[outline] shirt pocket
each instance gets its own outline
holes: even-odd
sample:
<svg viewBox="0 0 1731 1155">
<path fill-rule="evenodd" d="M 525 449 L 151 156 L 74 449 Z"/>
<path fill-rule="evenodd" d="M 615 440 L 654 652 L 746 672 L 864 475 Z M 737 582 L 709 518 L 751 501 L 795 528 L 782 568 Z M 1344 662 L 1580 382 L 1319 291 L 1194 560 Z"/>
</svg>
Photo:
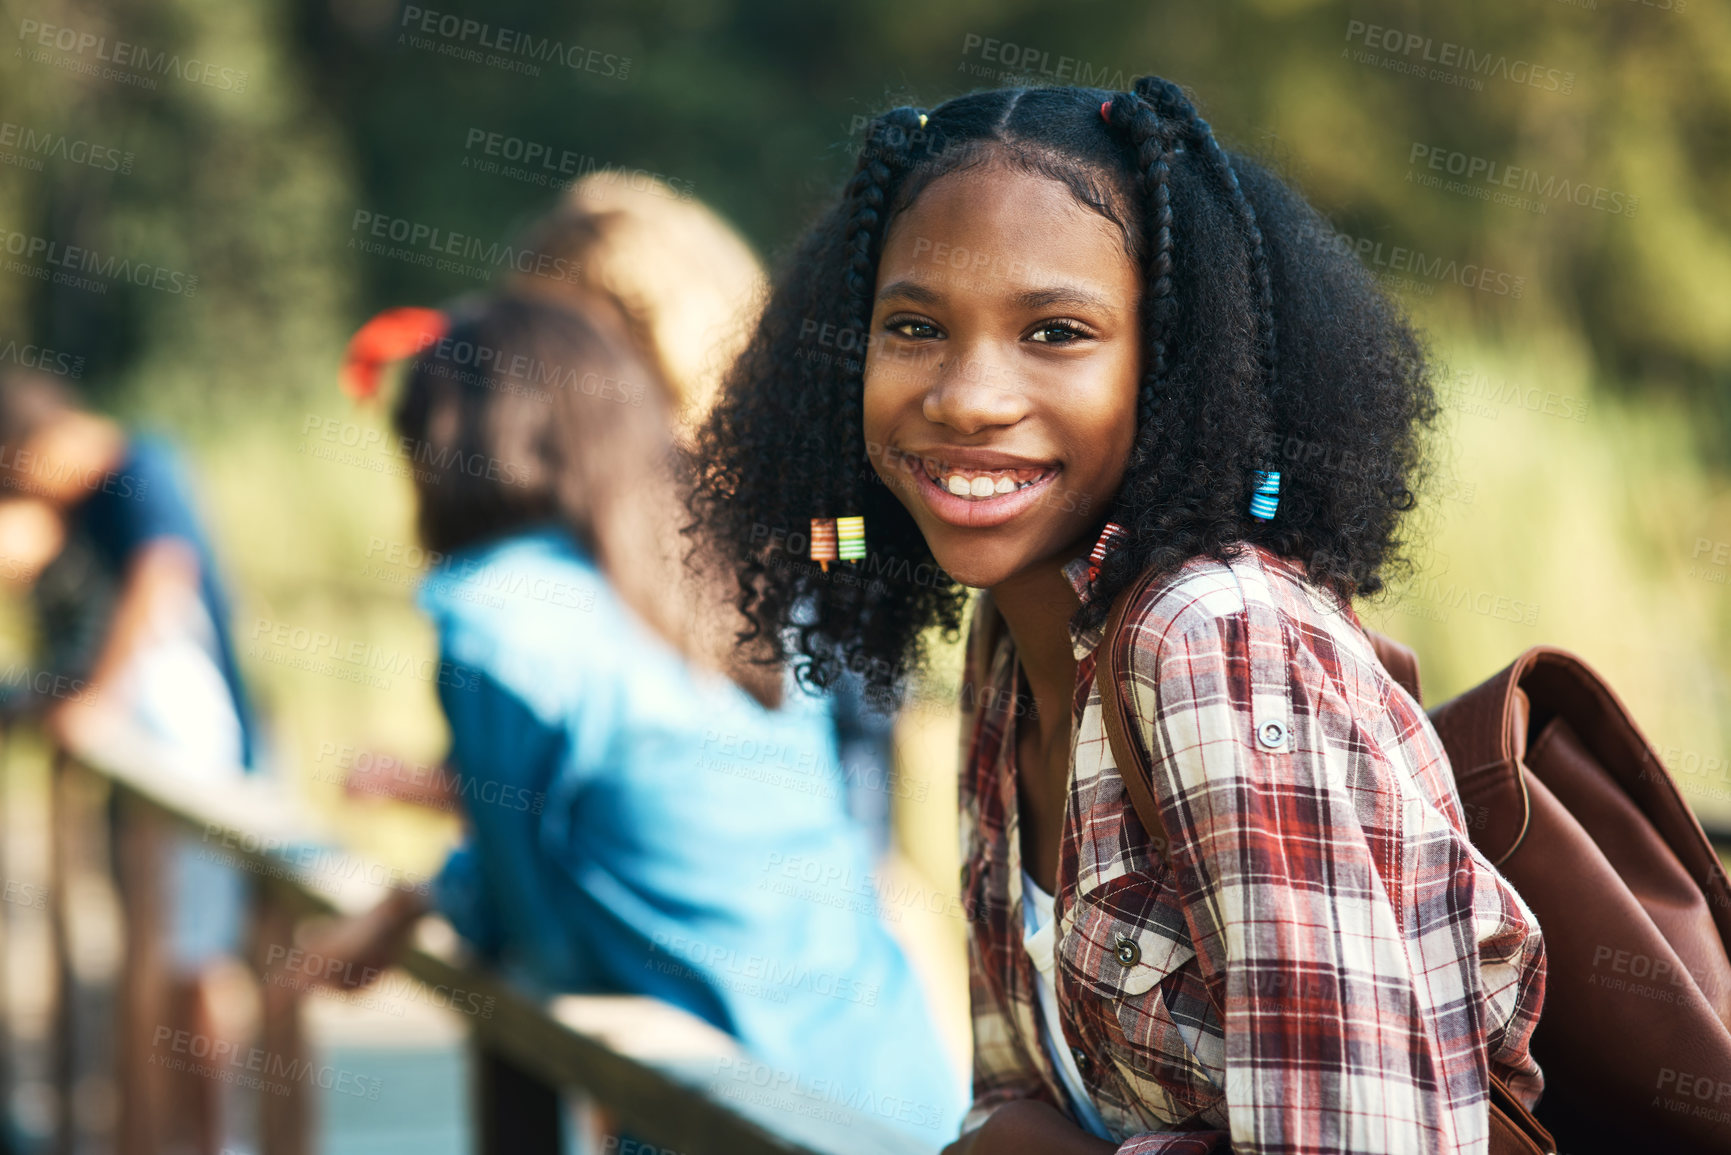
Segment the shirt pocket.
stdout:
<svg viewBox="0 0 1731 1155">
<path fill-rule="evenodd" d="M 1058 943 L 1060 990 L 1089 1062 L 1084 1077 L 1099 1098 L 1118 1105 L 1145 1126 L 1173 1127 L 1199 1116 L 1223 1098 L 1203 1058 L 1221 1049 L 1218 1022 L 1207 1004 L 1193 947 L 1168 880 L 1139 875 L 1117 880 L 1077 899 L 1068 932 Z"/>
</svg>

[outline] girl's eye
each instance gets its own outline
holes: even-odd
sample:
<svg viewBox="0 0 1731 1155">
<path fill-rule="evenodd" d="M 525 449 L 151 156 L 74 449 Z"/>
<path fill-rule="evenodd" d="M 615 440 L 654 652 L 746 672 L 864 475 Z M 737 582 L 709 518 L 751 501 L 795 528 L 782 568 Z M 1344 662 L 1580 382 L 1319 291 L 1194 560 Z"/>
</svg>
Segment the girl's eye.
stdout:
<svg viewBox="0 0 1731 1155">
<path fill-rule="evenodd" d="M 885 324 L 887 330 L 908 338 L 917 340 L 934 338 L 940 335 L 936 326 L 927 321 L 915 319 L 893 319 Z"/>
<path fill-rule="evenodd" d="M 1056 321 L 1042 324 L 1030 334 L 1029 339 L 1037 342 L 1057 344 L 1068 343 L 1078 339 L 1086 338 L 1088 334 L 1075 324 L 1063 321 Z"/>
</svg>

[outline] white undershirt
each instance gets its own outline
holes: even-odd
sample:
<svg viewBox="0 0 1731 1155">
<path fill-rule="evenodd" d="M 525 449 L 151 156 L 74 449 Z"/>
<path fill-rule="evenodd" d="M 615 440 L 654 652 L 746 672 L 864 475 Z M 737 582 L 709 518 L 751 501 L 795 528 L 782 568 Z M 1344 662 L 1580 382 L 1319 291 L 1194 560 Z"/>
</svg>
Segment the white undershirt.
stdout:
<svg viewBox="0 0 1731 1155">
<path fill-rule="evenodd" d="M 1112 1140 L 1082 1080 L 1071 1051 L 1055 1028 L 1060 1021 L 1055 990 L 1055 951 L 1054 898 L 1040 887 L 1024 868 L 1022 874 L 1023 944 L 1036 969 L 1042 1036 L 1047 1050 L 1065 1086 L 1082 1127 L 1100 1139 Z"/>
<path fill-rule="evenodd" d="M 219 665 L 216 627 L 202 600 L 190 592 L 183 600 L 157 607 L 144 635 L 108 688 L 108 703 L 117 707 L 152 738 L 174 752 L 176 771 L 208 781 L 226 781 L 242 772 L 242 726 L 232 693 Z"/>
</svg>

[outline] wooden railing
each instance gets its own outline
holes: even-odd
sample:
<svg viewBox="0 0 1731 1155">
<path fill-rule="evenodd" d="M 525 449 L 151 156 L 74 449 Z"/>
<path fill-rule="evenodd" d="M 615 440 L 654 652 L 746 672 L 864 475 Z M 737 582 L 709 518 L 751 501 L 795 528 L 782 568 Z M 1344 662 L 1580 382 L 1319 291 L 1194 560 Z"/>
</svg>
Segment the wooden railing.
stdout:
<svg viewBox="0 0 1731 1155">
<path fill-rule="evenodd" d="M 49 1060 L 52 1150 L 62 1155 L 112 1149 L 128 1155 L 154 1155 L 166 1149 L 170 1122 L 161 1059 L 164 1025 L 162 935 L 171 895 L 161 883 L 165 844 L 178 831 L 188 833 L 251 881 L 251 965 L 263 997 L 253 1054 L 264 1056 L 265 1073 L 314 1069 L 301 1021 L 303 991 L 263 980 L 303 919 L 365 910 L 385 893 L 375 880 L 386 873 L 341 851 L 287 791 L 264 776 L 210 786 L 187 780 L 139 739 L 118 739 L 103 749 L 46 752 L 44 861 L 22 881 L 9 871 L 0 908 L 0 967 L 8 967 L 19 910 L 45 913 L 54 1007 Z M 539 1155 L 559 1151 L 565 1098 L 579 1094 L 602 1109 L 609 1130 L 682 1155 L 769 1153 L 784 1155 L 909 1155 L 932 1150 L 839 1103 L 811 1101 L 780 1074 L 750 1059 L 724 1034 L 672 1006 L 637 997 L 535 996 L 462 959 L 447 926 L 442 934 L 422 934 L 397 964 L 426 987 L 486 1003 L 488 1015 L 463 1014 L 471 1044 L 471 1112 L 475 1149 L 487 1155 Z M 309 1155 L 321 1081 L 289 1077 L 257 1095 L 257 1137 L 262 1155 Z M 79 940 L 103 885 L 113 894 L 120 954 L 106 987 L 81 973 Z M 88 1109 L 91 1073 L 106 1073 L 117 1092 L 111 1112 Z M 0 1049 L 0 1094 L 16 1098 L 11 1045 Z M 29 821 L 0 810 L 0 838 Z M 20 760 L 8 735 L 4 772 L 17 776 Z M 1731 852 L 1731 830 L 1708 830 L 1721 853 Z M 8 781 L 0 798 L 18 795 L 17 783 Z M 16 988 L 1 968 L 0 992 Z M 0 1000 L 0 1021 L 12 1010 Z"/>
<path fill-rule="evenodd" d="M 365 910 L 385 892 L 374 880 L 383 873 L 341 852 L 287 792 L 264 775 L 214 786 L 188 781 L 139 739 L 116 739 L 102 748 L 50 753 L 46 891 L 56 997 L 52 1062 L 54 1151 L 65 1153 L 112 1149 L 131 1155 L 157 1155 L 169 1130 L 165 1094 L 162 924 L 172 895 L 161 883 L 165 844 L 178 831 L 190 834 L 251 882 L 251 965 L 263 996 L 248 1070 L 303 1073 L 313 1069 L 301 1021 L 304 992 L 264 980 L 303 918 Z M 444 934 L 421 934 L 397 963 L 420 983 L 485 1004 L 489 1013 L 462 1015 L 471 1043 L 471 1112 L 475 1148 L 485 1154 L 558 1152 L 564 1098 L 580 1094 L 607 1119 L 606 1131 L 687 1155 L 712 1152 L 847 1155 L 909 1155 L 932 1150 L 842 1103 L 814 1101 L 787 1077 L 751 1060 L 722 1032 L 676 1008 L 647 998 L 600 996 L 537 997 L 462 959 L 447 926 Z M 305 1155 L 312 1150 L 320 1079 L 286 1076 L 258 1093 L 257 1130 L 261 1155 Z M 74 940 L 95 880 L 109 882 L 117 898 L 121 958 L 106 996 L 79 973 Z M 99 1126 L 80 1105 L 80 1083 L 106 1067 L 118 1092 L 108 1125 Z"/>
</svg>

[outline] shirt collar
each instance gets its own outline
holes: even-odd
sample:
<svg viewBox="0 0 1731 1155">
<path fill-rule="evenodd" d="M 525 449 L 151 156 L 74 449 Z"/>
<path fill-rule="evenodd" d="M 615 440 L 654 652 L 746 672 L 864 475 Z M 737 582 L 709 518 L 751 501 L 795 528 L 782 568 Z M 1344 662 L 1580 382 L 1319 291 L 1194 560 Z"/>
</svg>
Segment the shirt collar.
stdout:
<svg viewBox="0 0 1731 1155">
<path fill-rule="evenodd" d="M 1085 608 L 1092 599 L 1093 587 L 1088 577 L 1090 559 L 1086 556 L 1079 556 L 1064 565 L 1061 570 Z M 1074 659 L 1080 661 L 1096 649 L 1104 635 L 1104 625 L 1097 626 L 1084 630 L 1078 629 L 1073 617 L 1069 625 Z"/>
</svg>

